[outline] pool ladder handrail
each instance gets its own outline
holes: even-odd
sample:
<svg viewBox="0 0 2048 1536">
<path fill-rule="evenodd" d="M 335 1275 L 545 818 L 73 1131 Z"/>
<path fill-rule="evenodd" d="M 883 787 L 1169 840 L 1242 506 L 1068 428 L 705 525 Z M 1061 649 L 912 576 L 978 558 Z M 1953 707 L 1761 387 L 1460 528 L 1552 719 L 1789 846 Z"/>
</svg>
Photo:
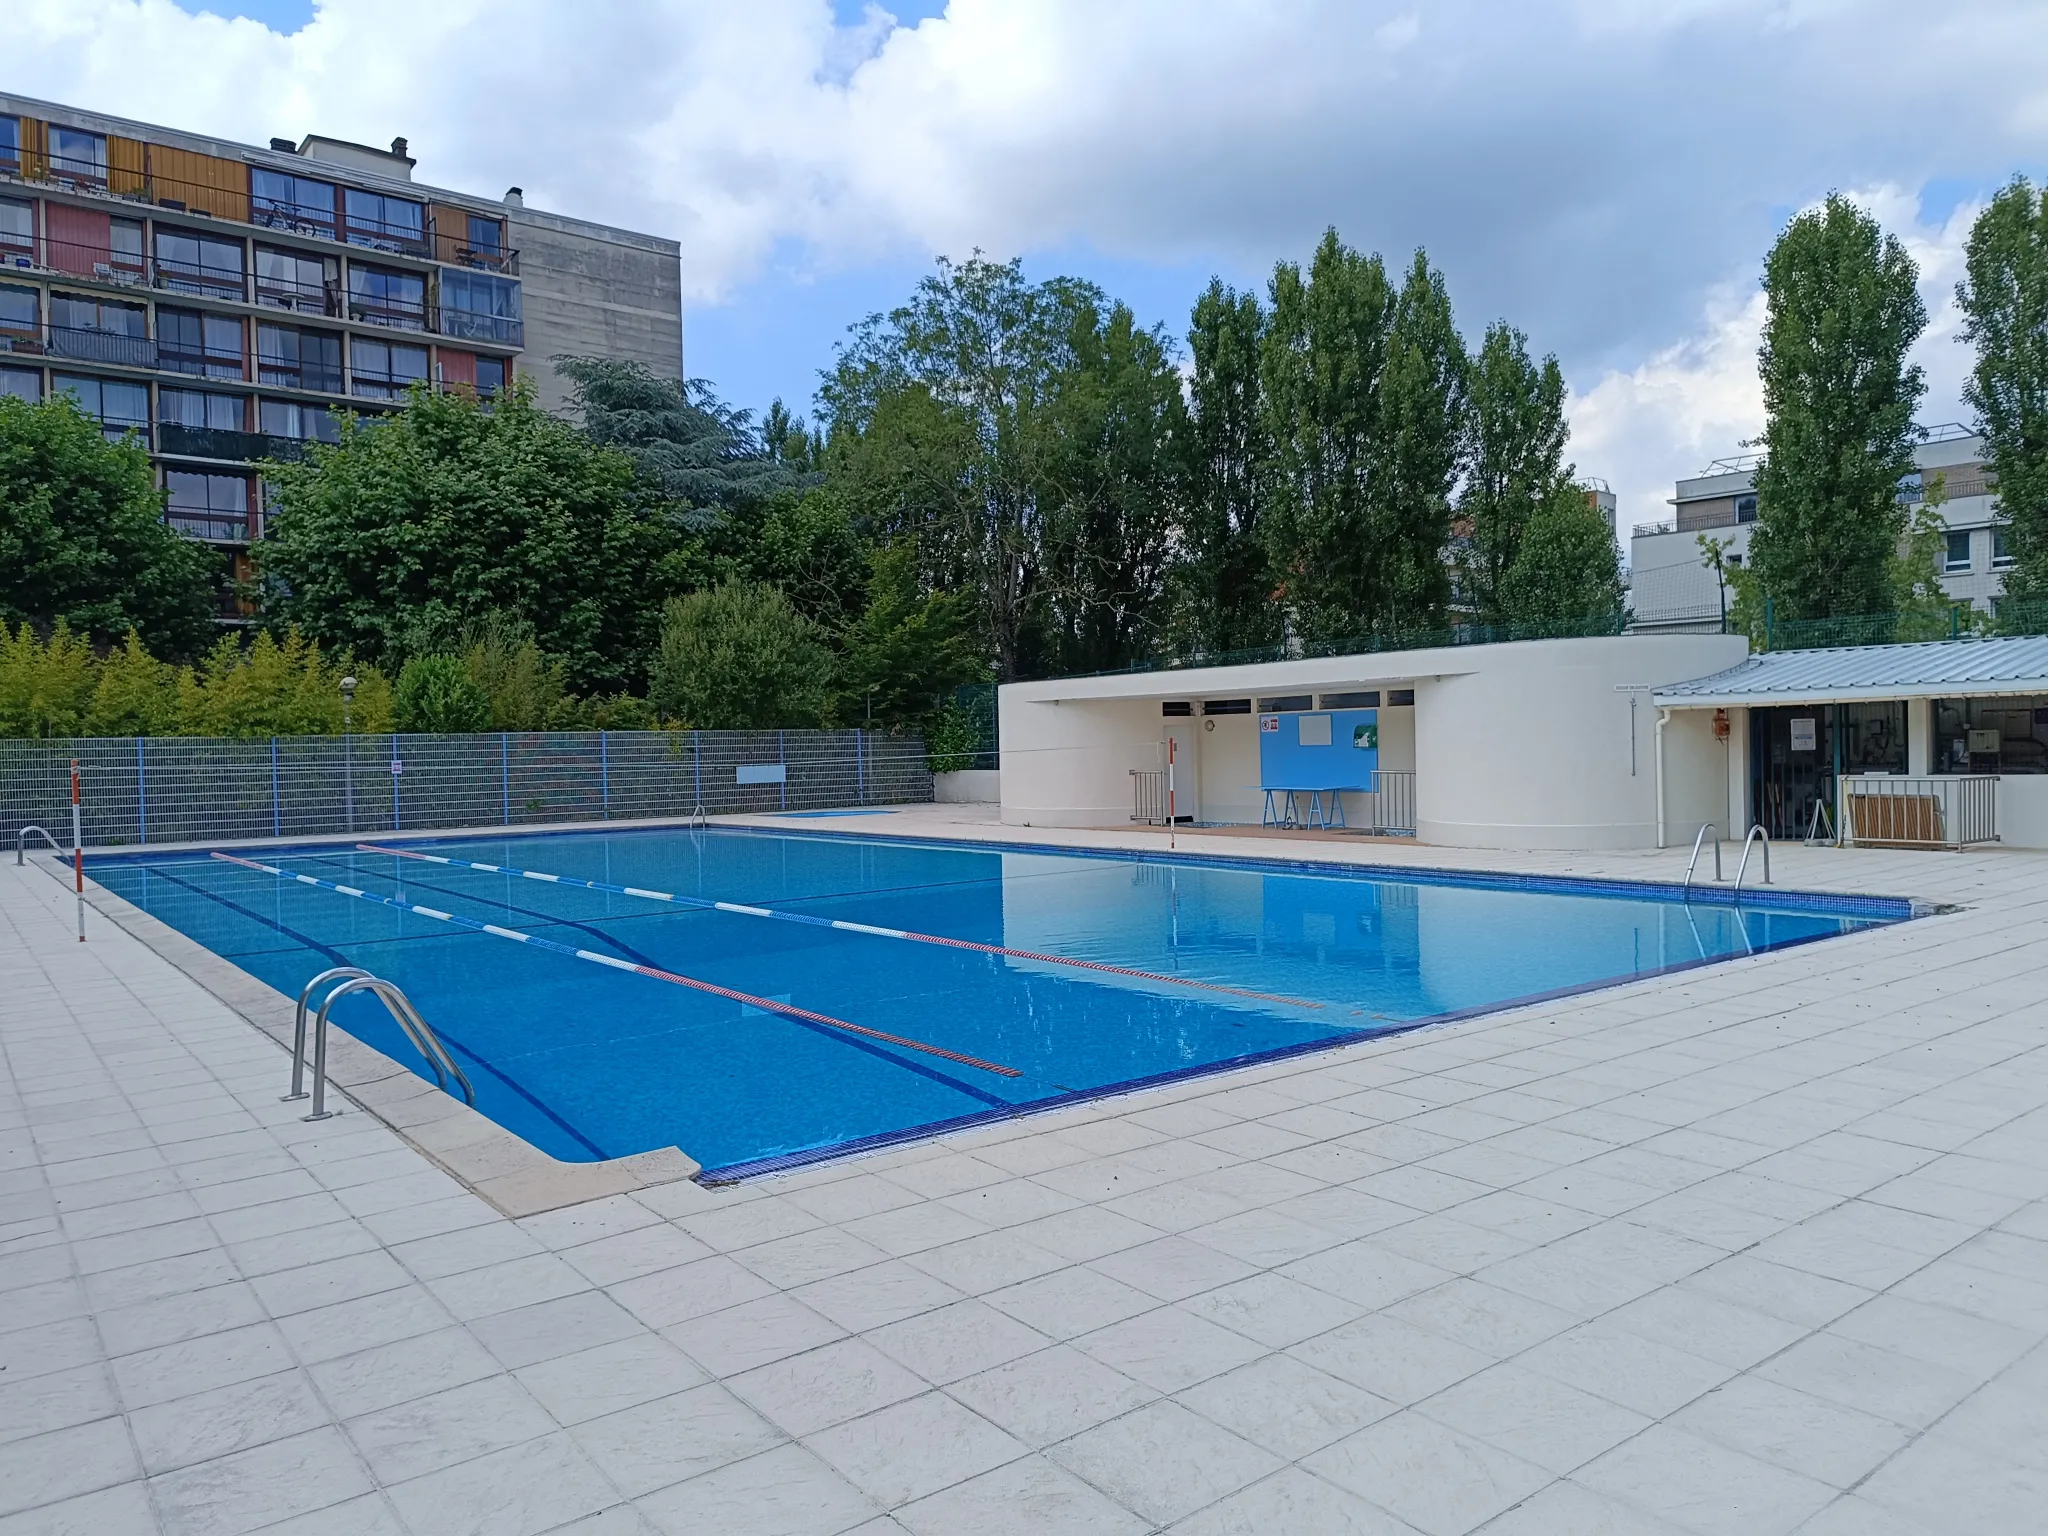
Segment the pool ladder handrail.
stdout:
<svg viewBox="0 0 2048 1536">
<path fill-rule="evenodd" d="M 1702 851 L 1704 840 L 1710 831 L 1714 833 L 1713 843 L 1715 868 L 1714 879 L 1717 884 L 1724 879 L 1722 864 L 1722 843 L 1717 822 L 1707 822 L 1702 824 L 1696 836 L 1691 856 L 1681 888 L 1682 899 L 1688 892 Z"/>
<path fill-rule="evenodd" d="M 1742 857 L 1739 864 L 1733 892 L 1734 899 L 1739 902 L 1740 891 L 1752 847 L 1760 839 L 1763 847 L 1763 884 L 1772 884 L 1770 868 L 1770 838 L 1765 829 L 1759 824 L 1753 825 L 1745 839 Z"/>
<path fill-rule="evenodd" d="M 476 1099 L 471 1082 L 403 991 L 395 984 L 358 967 L 342 966 L 325 970 L 309 980 L 299 995 L 296 1009 L 291 1090 L 284 1103 L 308 1098 L 304 1088 L 305 1051 L 308 1006 L 313 993 L 325 982 L 336 982 L 319 1004 L 314 1024 L 312 1112 L 303 1118 L 312 1122 L 331 1117 L 325 1106 L 327 1040 L 330 1012 L 342 996 L 365 991 L 375 994 L 426 1061 L 441 1091 L 450 1092 L 450 1078 L 459 1085 L 463 1101 L 473 1108 Z"/>
<path fill-rule="evenodd" d="M 17 849 L 17 868 L 25 865 L 25 845 L 27 837 L 32 833 L 39 835 L 46 841 L 52 851 L 61 854 L 67 851 L 48 831 L 39 825 L 30 824 L 20 828 L 16 835 Z"/>
</svg>

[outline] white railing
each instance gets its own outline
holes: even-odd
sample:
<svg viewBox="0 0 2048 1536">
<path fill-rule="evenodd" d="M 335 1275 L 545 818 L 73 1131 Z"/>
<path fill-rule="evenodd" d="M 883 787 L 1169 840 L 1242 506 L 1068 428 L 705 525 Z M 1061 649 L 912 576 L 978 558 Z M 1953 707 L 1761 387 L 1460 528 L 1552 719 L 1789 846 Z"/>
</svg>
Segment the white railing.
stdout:
<svg viewBox="0 0 2048 1536">
<path fill-rule="evenodd" d="M 1843 840 L 1850 845 L 1960 848 L 1998 840 L 1996 809 L 1997 776 L 1950 775 L 1926 777 L 1860 775 L 1844 777 L 1840 782 Z"/>
</svg>

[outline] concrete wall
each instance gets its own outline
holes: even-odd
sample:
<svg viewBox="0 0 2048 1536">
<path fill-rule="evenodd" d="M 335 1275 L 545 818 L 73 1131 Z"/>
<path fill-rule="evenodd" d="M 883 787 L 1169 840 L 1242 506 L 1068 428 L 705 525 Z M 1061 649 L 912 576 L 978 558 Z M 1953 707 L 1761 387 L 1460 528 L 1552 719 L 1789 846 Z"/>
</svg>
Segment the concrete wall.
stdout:
<svg viewBox="0 0 2048 1536">
<path fill-rule="evenodd" d="M 1454 846 L 1601 849 L 1655 846 L 1658 831 L 1654 723 L 1658 712 L 1643 693 L 1634 711 L 1618 684 L 1657 685 L 1706 676 L 1737 664 L 1749 652 L 1746 638 L 1717 635 L 1641 635 L 1486 646 L 1480 668 L 1468 675 L 1418 684 L 1416 713 L 1417 839 Z M 1676 773 L 1691 798 L 1716 772 L 1712 761 L 1684 764 Z M 1696 732 L 1666 742 L 1666 760 L 1700 750 Z M 1709 733 L 1705 741 L 1716 758 L 1722 754 Z"/>
<path fill-rule="evenodd" d="M 2048 849 L 2048 775 L 2002 775 L 1997 788 L 1997 826 L 2001 841 L 2005 846 L 2033 849 Z"/>
<path fill-rule="evenodd" d="M 1033 700 L 1018 686 L 998 690 L 1002 819 L 1007 825 L 1096 826 L 1127 824 L 1134 807 L 1130 771 L 1162 766 L 1162 723 L 1157 699 Z"/>
<path fill-rule="evenodd" d="M 553 358 L 562 355 L 599 355 L 641 362 L 658 375 L 674 378 L 682 376 L 683 356 L 679 247 L 673 242 L 606 229 L 527 208 L 507 207 L 509 241 L 519 252 L 526 349 L 518 365 L 532 376 L 542 406 L 557 411 L 568 403 L 567 383 L 554 373 Z"/>
<path fill-rule="evenodd" d="M 960 770 L 934 773 L 933 778 L 935 803 L 999 803 L 1001 798 L 1001 778 L 999 770 Z"/>
</svg>

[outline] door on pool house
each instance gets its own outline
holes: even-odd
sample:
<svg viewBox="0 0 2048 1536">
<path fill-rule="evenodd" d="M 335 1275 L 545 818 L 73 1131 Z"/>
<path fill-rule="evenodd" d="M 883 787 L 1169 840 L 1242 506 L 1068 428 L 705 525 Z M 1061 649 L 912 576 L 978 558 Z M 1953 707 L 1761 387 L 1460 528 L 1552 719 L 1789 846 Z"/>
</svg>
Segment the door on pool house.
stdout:
<svg viewBox="0 0 2048 1536">
<path fill-rule="evenodd" d="M 1815 826 L 1815 805 L 1825 806 L 1824 833 L 1835 831 L 1837 774 L 1905 773 L 1907 768 L 1906 707 L 1902 701 L 1868 701 L 1844 704 L 1754 708 L 1750 710 L 1751 818 L 1774 840 L 1806 838 Z"/>
</svg>

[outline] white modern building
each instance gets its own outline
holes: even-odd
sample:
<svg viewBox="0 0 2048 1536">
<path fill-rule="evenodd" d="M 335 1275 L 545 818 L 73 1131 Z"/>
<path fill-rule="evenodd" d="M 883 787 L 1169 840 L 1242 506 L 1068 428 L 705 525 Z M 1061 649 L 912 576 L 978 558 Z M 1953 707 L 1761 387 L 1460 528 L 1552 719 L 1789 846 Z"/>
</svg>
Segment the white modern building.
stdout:
<svg viewBox="0 0 2048 1536">
<path fill-rule="evenodd" d="M 1720 578 L 1702 557 L 1701 536 L 1719 540 L 1735 563 L 1746 562 L 1750 535 L 1758 511 L 1754 483 L 1759 456 L 1744 455 L 1715 461 L 1698 475 L 1676 482 L 1671 518 L 1635 526 L 1630 542 L 1630 604 L 1638 631 L 1675 632 L 1719 629 L 1724 597 Z M 1933 428 L 1914 451 L 1918 468 L 1900 490 L 1909 505 L 1921 504 L 1938 476 L 1945 499 L 1938 512 L 1947 530 L 1941 582 L 1951 597 L 1986 607 L 2003 592 L 2003 571 L 2009 564 L 1995 494 L 1986 476 L 1983 439 L 1961 425 Z"/>
<path fill-rule="evenodd" d="M 1199 825 L 1339 824 L 1352 831 L 1408 832 L 1427 845 L 1536 849 L 1642 849 L 1688 841 L 1707 823 L 1735 838 L 1759 824 L 1775 839 L 1817 836 L 1938 845 L 1996 841 L 2048 848 L 2048 638 L 2008 638 L 1749 655 L 1743 636 L 1675 632 L 1483 645 L 1015 683 L 999 689 L 1001 817 L 1009 825 L 1088 827 L 1172 820 Z"/>
</svg>

